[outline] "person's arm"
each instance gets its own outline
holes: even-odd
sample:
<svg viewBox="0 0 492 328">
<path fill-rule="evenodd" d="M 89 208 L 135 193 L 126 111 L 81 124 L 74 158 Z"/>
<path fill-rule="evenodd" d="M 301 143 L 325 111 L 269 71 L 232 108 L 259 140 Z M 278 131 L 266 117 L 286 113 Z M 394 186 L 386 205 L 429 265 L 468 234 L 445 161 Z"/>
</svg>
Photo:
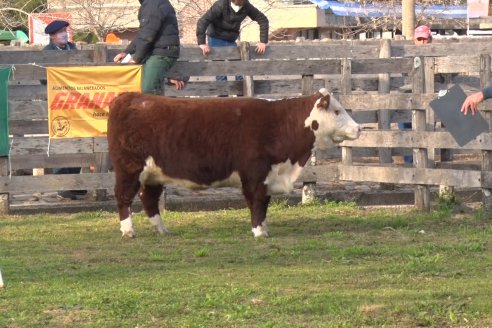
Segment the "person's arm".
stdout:
<svg viewBox="0 0 492 328">
<path fill-rule="evenodd" d="M 469 109 L 471 112 L 473 116 L 478 110 L 478 106 L 482 101 L 487 99 L 492 98 L 492 84 L 489 84 L 484 88 L 480 91 L 468 96 L 465 100 L 461 108 L 461 112 L 463 112 L 465 116 L 466 114 L 467 116 Z"/>
<path fill-rule="evenodd" d="M 190 78 L 189 76 L 168 76 L 167 80 L 168 84 L 172 85 L 176 85 L 175 86 L 177 90 L 181 90 L 185 88 L 186 82 L 188 82 Z"/>
<path fill-rule="evenodd" d="M 262 54 L 265 52 L 268 41 L 269 21 L 267 17 L 260 11 L 257 8 L 250 4 L 248 8 L 248 15 L 251 19 L 259 24 L 260 32 L 260 43 L 258 43 L 256 48 L 256 52 Z"/>
<path fill-rule="evenodd" d="M 141 63 L 144 58 L 150 53 L 154 45 L 154 40 L 166 18 L 166 12 L 172 12 L 172 8 L 165 8 L 169 6 L 169 4 L 165 4 L 164 7 L 152 6 L 146 7 L 144 12 L 142 12 L 142 18 L 140 28 L 135 38 L 126 50 L 134 50 L 134 52 L 128 51 L 126 52 L 132 54 L 132 58 L 135 63 Z"/>
<path fill-rule="evenodd" d="M 209 25 L 215 20 L 220 18 L 222 14 L 222 8 L 219 1 L 216 1 L 211 7 L 205 14 L 201 16 L 197 23 L 196 30 L 197 42 L 202 51 L 205 56 L 210 52 L 210 49 L 206 43 L 206 31 Z"/>
</svg>

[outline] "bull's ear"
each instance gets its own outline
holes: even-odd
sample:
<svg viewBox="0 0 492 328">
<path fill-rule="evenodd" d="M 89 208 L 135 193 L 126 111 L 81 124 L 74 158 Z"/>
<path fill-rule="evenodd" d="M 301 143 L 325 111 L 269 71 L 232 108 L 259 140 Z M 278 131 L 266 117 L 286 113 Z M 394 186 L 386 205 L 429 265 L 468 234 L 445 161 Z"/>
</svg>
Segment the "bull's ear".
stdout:
<svg viewBox="0 0 492 328">
<path fill-rule="evenodd" d="M 321 109 L 327 110 L 329 106 L 330 102 L 330 96 L 328 95 L 323 97 L 319 100 L 318 106 L 317 104 L 318 109 L 323 110 Z"/>
</svg>

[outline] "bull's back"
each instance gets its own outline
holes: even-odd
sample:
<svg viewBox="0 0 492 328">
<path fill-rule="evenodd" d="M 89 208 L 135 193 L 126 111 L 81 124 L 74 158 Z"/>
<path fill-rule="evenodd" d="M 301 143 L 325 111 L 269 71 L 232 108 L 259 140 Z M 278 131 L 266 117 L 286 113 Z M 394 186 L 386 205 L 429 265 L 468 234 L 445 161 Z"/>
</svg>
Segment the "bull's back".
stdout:
<svg viewBox="0 0 492 328">
<path fill-rule="evenodd" d="M 259 156 L 259 150 L 278 149 L 277 143 L 290 144 L 287 139 L 290 134 L 285 123 L 290 112 L 299 111 L 300 104 L 291 100 L 273 102 L 254 98 L 176 98 L 135 93 L 123 93 L 111 103 L 108 122 L 108 138 L 109 150 L 114 161 L 118 161 L 115 156 L 121 157 L 121 161 L 128 161 L 131 157 L 135 162 L 143 163 L 147 156 L 153 156 L 158 164 L 166 167 L 175 173 L 182 170 L 193 171 L 215 170 L 228 171 Z M 303 125 L 304 119 L 295 121 Z M 179 163 L 178 167 L 173 163 Z"/>
</svg>

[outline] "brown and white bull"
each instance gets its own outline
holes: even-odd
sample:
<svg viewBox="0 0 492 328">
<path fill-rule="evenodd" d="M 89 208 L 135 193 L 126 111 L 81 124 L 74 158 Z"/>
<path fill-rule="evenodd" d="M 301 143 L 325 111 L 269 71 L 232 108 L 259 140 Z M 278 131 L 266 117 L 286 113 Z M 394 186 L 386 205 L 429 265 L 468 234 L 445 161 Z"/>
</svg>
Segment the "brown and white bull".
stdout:
<svg viewBox="0 0 492 328">
<path fill-rule="evenodd" d="M 108 143 L 116 179 L 115 194 L 120 220 L 120 229 L 123 236 L 134 237 L 135 233 L 132 222 L 130 207 L 138 191 L 143 207 L 154 229 L 159 233 L 167 232 L 159 213 L 158 202 L 164 183 L 190 182 L 200 185 L 208 185 L 229 178 L 233 173 L 237 173 L 241 182 L 243 194 L 251 213 L 252 231 L 255 237 L 268 236 L 266 220 L 267 208 L 272 194 L 289 192 L 315 148 L 325 149 L 348 139 L 357 139 L 360 133 L 360 127 L 348 114 L 338 101 L 329 94 L 325 88 L 313 95 L 274 101 L 252 98 L 221 98 L 189 99 L 132 93 L 124 93 L 111 102 L 108 123 Z"/>
</svg>

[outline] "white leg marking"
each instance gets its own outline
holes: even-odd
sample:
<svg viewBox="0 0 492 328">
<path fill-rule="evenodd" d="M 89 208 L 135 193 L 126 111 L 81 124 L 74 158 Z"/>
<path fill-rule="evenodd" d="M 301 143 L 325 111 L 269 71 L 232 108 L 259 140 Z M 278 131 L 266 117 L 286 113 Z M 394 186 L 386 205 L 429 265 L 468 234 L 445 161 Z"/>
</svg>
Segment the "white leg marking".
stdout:
<svg viewBox="0 0 492 328">
<path fill-rule="evenodd" d="M 265 219 L 262 224 L 256 227 L 257 228 L 252 228 L 252 232 L 253 232 L 255 238 L 258 237 L 267 237 L 269 236 L 266 219 Z"/>
<path fill-rule="evenodd" d="M 122 233 L 122 237 L 126 237 L 133 238 L 136 236 L 133 226 L 131 215 L 129 217 L 121 221 L 120 222 L 120 230 Z"/>
<path fill-rule="evenodd" d="M 164 225 L 161 216 L 158 214 L 148 218 L 155 231 L 160 234 L 169 233 L 169 231 Z"/>
</svg>

